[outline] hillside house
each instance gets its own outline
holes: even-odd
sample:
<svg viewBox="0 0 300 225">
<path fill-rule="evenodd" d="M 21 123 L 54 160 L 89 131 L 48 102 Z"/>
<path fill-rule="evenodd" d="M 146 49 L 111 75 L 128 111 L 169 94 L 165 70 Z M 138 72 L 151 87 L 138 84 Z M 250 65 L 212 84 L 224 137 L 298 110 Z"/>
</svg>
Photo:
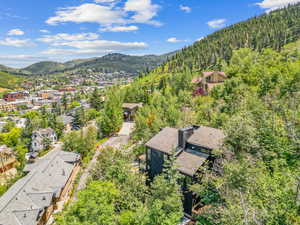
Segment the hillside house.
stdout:
<svg viewBox="0 0 300 225">
<path fill-rule="evenodd" d="M 1 145 L 0 148 L 0 174 L 5 173 L 15 167 L 15 165 L 17 162 L 15 155 L 12 149 L 8 147 L 5 145 Z"/>
<path fill-rule="evenodd" d="M 212 150 L 222 148 L 223 142 L 225 136 L 222 130 L 203 126 L 192 126 L 190 127 L 181 129 L 169 128 L 168 127 L 163 129 L 146 143 L 146 171 L 150 179 L 151 180 L 162 172 L 164 168 L 164 164 L 167 159 L 169 159 L 172 154 L 175 154 L 176 159 L 175 162 L 179 171 L 183 176 L 181 183 L 184 198 L 183 203 L 184 207 L 184 211 L 187 216 L 192 216 L 198 213 L 200 205 L 199 206 L 200 201 L 196 195 L 196 194 L 188 190 L 189 185 L 197 182 L 198 177 L 201 173 L 201 166 L 206 165 L 210 166 L 213 163 L 214 159 L 211 154 Z"/>
<path fill-rule="evenodd" d="M 32 136 L 31 147 L 31 151 L 34 152 L 38 152 L 44 149 L 45 147 L 44 145 L 46 140 L 53 144 L 56 140 L 57 142 L 57 136 L 55 132 L 52 128 L 48 128 L 44 129 L 40 129 L 33 132 Z"/>
<path fill-rule="evenodd" d="M 136 113 L 139 108 L 142 107 L 142 103 L 123 103 L 122 107 L 123 111 L 123 116 L 125 121 L 128 122 L 133 121 Z"/>
<path fill-rule="evenodd" d="M 27 165 L 24 170 L 27 174 L 12 185 L 4 195 L 0 197 L 0 224 L 5 225 L 45 225 L 55 210 L 60 210 L 64 203 L 69 200 L 75 178 L 80 168 L 80 155 L 70 152 L 66 152 L 58 150 L 53 150 L 44 156 L 38 159 L 35 163 Z"/>
<path fill-rule="evenodd" d="M 226 74 L 223 72 L 216 71 L 214 72 L 203 72 L 202 76 L 196 78 L 192 80 L 192 82 L 195 86 L 195 88 L 193 94 L 195 96 L 201 95 L 204 96 L 209 94 L 209 93 L 213 88 L 214 87 L 223 83 L 227 78 Z"/>
<path fill-rule="evenodd" d="M 27 119 L 25 118 L 17 118 L 19 117 L 12 119 L 15 121 L 17 129 L 18 128 L 25 128 L 26 127 Z"/>
</svg>

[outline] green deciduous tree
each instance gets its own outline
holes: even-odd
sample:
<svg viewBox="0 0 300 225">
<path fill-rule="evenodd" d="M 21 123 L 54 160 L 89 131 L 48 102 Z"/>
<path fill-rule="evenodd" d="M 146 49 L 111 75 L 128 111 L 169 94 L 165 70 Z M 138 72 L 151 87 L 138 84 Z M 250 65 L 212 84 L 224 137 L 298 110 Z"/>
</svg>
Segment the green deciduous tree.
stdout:
<svg viewBox="0 0 300 225">
<path fill-rule="evenodd" d="M 116 188 L 114 184 L 110 182 L 98 181 L 93 181 L 88 185 L 86 189 L 79 192 L 78 197 L 78 201 L 72 205 L 63 213 L 56 218 L 56 224 L 61 225 L 66 225 L 70 224 L 77 225 L 117 225 L 115 216 L 114 218 L 116 208 L 115 203 L 120 196 L 120 191 Z"/>
<path fill-rule="evenodd" d="M 123 112 L 121 107 L 122 101 L 121 102 L 121 97 L 117 95 L 114 91 L 110 91 L 112 92 L 108 94 L 107 99 L 104 104 L 104 108 L 99 122 L 99 127 L 103 135 L 109 136 L 119 131 L 122 125 L 123 119 Z"/>
</svg>

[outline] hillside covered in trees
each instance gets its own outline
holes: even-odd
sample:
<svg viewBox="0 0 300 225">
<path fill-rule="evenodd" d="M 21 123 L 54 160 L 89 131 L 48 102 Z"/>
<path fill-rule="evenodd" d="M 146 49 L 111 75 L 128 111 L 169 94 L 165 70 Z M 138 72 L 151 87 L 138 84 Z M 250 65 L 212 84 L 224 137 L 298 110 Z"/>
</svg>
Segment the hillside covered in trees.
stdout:
<svg viewBox="0 0 300 225">
<path fill-rule="evenodd" d="M 199 224 L 213 225 L 268 224 L 288 224 L 295 225 L 300 223 L 299 209 L 300 202 L 299 195 L 300 157 L 299 153 L 300 139 L 300 54 L 287 55 L 270 49 L 266 49 L 260 52 L 245 48 L 234 51 L 231 59 L 222 68 L 230 78 L 221 86 L 214 88 L 210 96 L 202 97 L 193 97 L 191 80 L 194 76 L 192 72 L 187 72 L 157 76 L 147 76 L 139 79 L 130 87 L 120 93 L 125 102 L 144 102 L 145 106 L 139 111 L 136 117 L 136 127 L 133 137 L 136 141 L 146 142 L 162 128 L 167 127 L 185 127 L 192 124 L 203 125 L 223 129 L 226 134 L 225 146 L 212 154 L 217 157 L 212 170 L 205 167 L 201 169 L 204 173 L 201 179 L 201 183 L 189 187 L 199 195 L 204 208 L 198 219 Z"/>
<path fill-rule="evenodd" d="M 22 76 L 19 76 L 4 72 L 0 72 L 0 88 L 9 89 L 15 89 L 19 87 L 21 83 L 24 79 Z"/>
<path fill-rule="evenodd" d="M 293 31 L 299 21 L 299 4 L 252 20 L 252 27 L 248 21 L 217 32 L 205 40 L 196 44 L 177 54 L 173 59 L 149 74 L 138 78 L 132 84 L 122 88 L 113 88 L 107 91 L 108 97 L 102 112 L 119 112 L 122 102 L 143 102 L 144 106 L 138 112 L 135 118 L 136 126 L 132 138 L 138 145 L 132 153 L 138 155 L 145 152 L 144 144 L 164 127 L 182 128 L 191 125 L 203 125 L 222 129 L 226 135 L 224 147 L 213 152 L 214 161 L 213 168 L 201 167 L 201 182 L 190 186 L 189 189 L 197 193 L 201 200 L 202 210 L 197 219 L 197 225 L 239 225 L 243 224 L 296 225 L 300 223 L 300 92 L 300 55 L 297 50 L 298 42 L 292 42 L 287 47 L 283 44 L 298 38 L 289 36 L 291 31 L 295 36 L 299 31 Z M 95 222 L 101 224 L 147 225 L 160 224 L 170 225 L 179 224 L 182 217 L 182 209 L 178 201 L 182 196 L 179 187 L 173 182 L 179 178 L 173 167 L 167 164 L 165 174 L 156 178 L 151 186 L 145 186 L 141 181 L 143 177 L 137 178 L 135 173 L 130 170 L 124 171 L 132 160 L 112 152 L 101 155 L 90 186 L 81 192 L 80 201 L 58 217 L 58 224 L 86 224 Z M 191 80 L 200 73 L 193 70 L 211 70 L 216 67 L 225 72 L 229 78 L 223 85 L 215 87 L 209 96 L 192 96 L 193 88 Z M 221 64 L 205 58 L 212 56 L 216 52 L 228 52 Z M 244 36 L 239 28 L 244 28 L 244 32 L 253 32 L 252 45 L 245 48 Z M 97 200 L 89 201 L 94 192 L 99 194 L 99 200 L 104 201 L 109 211 L 97 206 Z M 101 126 L 113 123 L 115 118 L 100 117 Z M 105 126 L 105 133 L 115 133 L 119 125 L 111 127 Z M 113 192 L 108 197 L 102 191 L 109 187 Z M 234 32 L 236 37 L 232 36 L 232 42 L 226 42 Z M 229 33 L 226 40 L 221 34 Z M 270 36 L 266 35 L 265 31 L 274 34 Z M 93 215 L 89 214 L 89 209 L 93 209 Z M 263 22 L 261 26 L 257 25 L 258 21 Z M 200 49 L 205 46 L 210 50 Z M 289 21 L 280 25 L 281 21 Z M 280 37 L 286 34 L 286 39 Z M 229 46 L 228 51 L 222 51 Z M 229 43 L 236 43 L 233 47 Z M 262 29 L 259 34 L 258 27 Z"/>
<path fill-rule="evenodd" d="M 50 61 L 46 61 L 38 62 L 24 68 L 20 69 L 16 69 L 1 65 L 0 66 L 0 71 L 11 73 L 17 75 L 44 75 L 57 73 L 72 72 L 85 72 L 89 71 L 98 72 L 118 72 L 123 71 L 132 75 L 136 75 L 147 72 L 155 68 L 160 65 L 168 59 L 171 56 L 175 53 L 171 53 L 162 55 L 153 55 L 135 56 L 127 55 L 116 53 L 106 55 L 101 57 L 97 57 L 84 59 L 77 59 L 69 61 L 63 63 Z"/>
<path fill-rule="evenodd" d="M 254 50 L 260 51 L 265 48 L 271 48 L 277 50 L 281 50 L 284 45 L 296 41 L 300 36 L 300 4 L 297 4 L 260 16 L 252 18 L 248 20 L 228 27 L 220 30 L 206 37 L 181 51 L 177 52 L 170 61 L 168 61 L 155 71 L 162 72 L 170 72 L 183 71 L 187 69 L 194 71 L 198 71 L 205 68 L 216 69 L 221 68 L 222 61 L 225 60 L 227 63 L 231 58 L 233 50 L 241 48 L 250 48 Z"/>
</svg>

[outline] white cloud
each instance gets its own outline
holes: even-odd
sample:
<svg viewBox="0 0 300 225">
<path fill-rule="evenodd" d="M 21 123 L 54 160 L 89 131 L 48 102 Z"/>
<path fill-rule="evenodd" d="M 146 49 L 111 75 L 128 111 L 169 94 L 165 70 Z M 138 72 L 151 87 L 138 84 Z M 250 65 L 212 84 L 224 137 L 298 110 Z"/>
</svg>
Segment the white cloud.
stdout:
<svg viewBox="0 0 300 225">
<path fill-rule="evenodd" d="M 124 10 L 130 12 L 134 12 L 134 14 L 131 18 L 132 21 L 138 23 L 147 23 L 155 25 L 160 25 L 160 22 L 151 20 L 156 16 L 159 9 L 159 6 L 155 4 L 152 4 L 151 0 L 127 0 L 127 1 L 125 4 Z"/>
<path fill-rule="evenodd" d="M 289 5 L 290 4 L 295 4 L 299 2 L 300 2 L 300 0 L 264 0 L 261 2 L 255 4 L 259 5 L 261 8 L 266 9 L 267 13 L 268 12 L 284 7 Z"/>
<path fill-rule="evenodd" d="M 46 43 L 55 43 L 65 41 L 73 41 L 90 40 L 94 40 L 99 38 L 99 35 L 95 33 L 81 33 L 73 34 L 63 33 L 59 33 L 55 35 L 45 35 L 38 39 L 40 41 Z"/>
<path fill-rule="evenodd" d="M 100 31 L 104 31 L 117 32 L 124 32 L 135 31 L 139 29 L 137 26 L 136 26 L 130 25 L 132 26 L 123 26 L 107 27 L 101 28 Z"/>
<path fill-rule="evenodd" d="M 179 40 L 175 37 L 170 37 L 172 38 L 168 38 L 167 41 L 167 42 L 172 43 L 186 42 L 186 40 Z"/>
<path fill-rule="evenodd" d="M 203 37 L 198 38 L 196 41 L 200 41 L 205 38 Z"/>
<path fill-rule="evenodd" d="M 183 5 L 181 5 L 179 6 L 180 10 L 181 10 L 187 13 L 190 13 L 192 9 L 190 7 Z"/>
<path fill-rule="evenodd" d="M 97 23 L 103 25 L 109 25 L 115 23 L 123 23 L 126 21 L 122 18 L 124 17 L 124 13 L 119 9 L 108 6 L 87 3 L 79 6 L 63 8 L 57 11 L 55 16 L 48 19 L 46 23 L 50 25 L 56 25 L 60 23 L 66 22 L 85 23 L 83 22 Z"/>
<path fill-rule="evenodd" d="M 50 31 L 45 29 L 41 29 L 40 32 L 43 33 L 50 33 Z"/>
<path fill-rule="evenodd" d="M 111 3 L 117 1 L 115 0 L 94 0 L 94 2 L 99 3 Z"/>
<path fill-rule="evenodd" d="M 91 3 L 87 3 L 77 6 L 62 8 L 55 12 L 55 16 L 48 18 L 49 19 L 45 22 L 50 25 L 56 25 L 60 23 L 69 22 L 82 23 L 86 22 L 93 23 L 97 23 L 105 27 L 106 27 L 118 24 L 118 25 L 123 26 L 126 24 L 137 23 L 142 23 L 156 25 L 158 26 L 162 24 L 158 21 L 153 20 L 159 9 L 159 5 L 153 4 L 151 0 L 127 0 L 123 5 L 117 4 L 118 0 L 94 0 L 98 4 Z"/>
<path fill-rule="evenodd" d="M 147 46 L 147 44 L 143 42 L 121 42 L 117 41 L 99 40 L 94 40 L 92 41 L 76 41 L 57 43 L 54 45 L 59 46 L 66 46 L 75 48 L 80 49 L 94 49 L 113 50 L 122 50 L 126 49 L 126 50 L 138 48 L 146 48 Z"/>
<path fill-rule="evenodd" d="M 141 42 L 121 42 L 117 41 L 99 40 L 93 40 L 89 41 L 71 41 L 56 43 L 53 45 L 63 47 L 69 47 L 67 48 L 52 48 L 47 50 L 42 53 L 46 54 L 50 54 L 53 55 L 60 54 L 64 55 L 77 54 L 102 54 L 114 52 L 122 52 L 127 51 L 144 49 L 148 47 L 147 43 Z"/>
<path fill-rule="evenodd" d="M 30 39 L 19 39 L 5 38 L 4 40 L 0 40 L 0 45 L 8 46 L 19 47 L 27 47 L 34 46 L 34 43 L 31 42 Z"/>
<path fill-rule="evenodd" d="M 225 26 L 226 20 L 227 19 L 215 19 L 217 20 L 213 20 L 206 23 L 212 28 L 221 28 Z"/>
<path fill-rule="evenodd" d="M 14 36 L 19 36 L 24 35 L 24 31 L 23 31 L 20 29 L 12 29 L 8 31 L 7 35 Z"/>
</svg>

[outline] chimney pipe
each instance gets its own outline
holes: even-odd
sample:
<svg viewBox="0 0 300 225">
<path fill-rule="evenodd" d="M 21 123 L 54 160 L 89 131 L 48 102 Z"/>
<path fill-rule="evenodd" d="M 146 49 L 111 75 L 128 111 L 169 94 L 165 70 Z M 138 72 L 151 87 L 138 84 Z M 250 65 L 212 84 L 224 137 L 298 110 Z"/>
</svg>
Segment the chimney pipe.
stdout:
<svg viewBox="0 0 300 225">
<path fill-rule="evenodd" d="M 193 126 L 189 126 L 191 127 L 183 128 L 179 129 L 178 132 L 178 145 L 179 149 L 184 150 L 186 147 L 187 139 L 192 135 L 194 131 L 194 127 Z"/>
</svg>

